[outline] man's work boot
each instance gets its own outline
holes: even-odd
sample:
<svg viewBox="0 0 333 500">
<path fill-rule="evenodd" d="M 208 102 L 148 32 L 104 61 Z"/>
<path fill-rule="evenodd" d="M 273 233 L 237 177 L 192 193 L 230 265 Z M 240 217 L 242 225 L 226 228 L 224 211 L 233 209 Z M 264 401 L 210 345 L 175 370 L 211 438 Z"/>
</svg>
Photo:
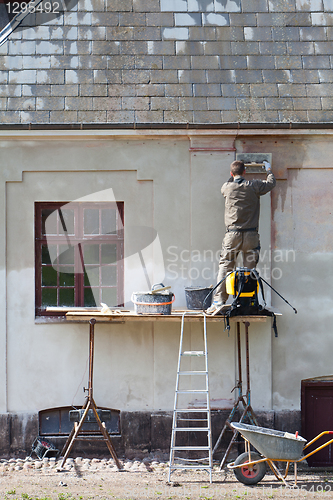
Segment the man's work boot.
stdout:
<svg viewBox="0 0 333 500">
<path fill-rule="evenodd" d="M 222 309 L 224 305 L 224 302 L 214 301 L 213 301 L 212 305 L 204 312 L 208 315 L 216 316 L 215 315 L 219 314 Z"/>
</svg>

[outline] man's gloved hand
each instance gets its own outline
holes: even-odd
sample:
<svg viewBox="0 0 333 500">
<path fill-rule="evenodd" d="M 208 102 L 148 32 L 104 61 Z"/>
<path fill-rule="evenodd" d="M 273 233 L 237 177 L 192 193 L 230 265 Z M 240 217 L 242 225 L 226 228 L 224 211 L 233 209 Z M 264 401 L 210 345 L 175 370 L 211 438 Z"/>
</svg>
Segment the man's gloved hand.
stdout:
<svg viewBox="0 0 333 500">
<path fill-rule="evenodd" d="M 272 170 L 271 169 L 271 164 L 269 162 L 265 161 L 263 161 L 263 162 L 265 166 L 266 171 Z"/>
</svg>

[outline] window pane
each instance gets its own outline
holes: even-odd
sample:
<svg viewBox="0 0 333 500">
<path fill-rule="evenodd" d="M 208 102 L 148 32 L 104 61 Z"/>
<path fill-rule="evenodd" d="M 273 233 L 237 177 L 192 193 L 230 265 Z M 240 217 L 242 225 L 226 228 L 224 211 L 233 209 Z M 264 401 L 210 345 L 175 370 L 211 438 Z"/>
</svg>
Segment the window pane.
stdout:
<svg viewBox="0 0 333 500">
<path fill-rule="evenodd" d="M 117 267 L 115 266 L 104 266 L 101 268 L 102 282 L 102 286 L 116 286 L 117 284 Z"/>
<path fill-rule="evenodd" d="M 57 272 L 50 266 L 43 266 L 42 269 L 42 286 L 57 286 Z"/>
<path fill-rule="evenodd" d="M 41 213 L 42 221 L 42 234 L 49 234 L 49 235 L 53 234 L 57 234 L 57 218 L 55 214 L 51 217 L 48 217 L 56 210 L 50 209 L 43 209 Z M 46 224 L 46 219 L 48 219 L 47 222 L 47 227 Z M 47 228 L 47 233 L 46 230 L 46 226 Z"/>
<path fill-rule="evenodd" d="M 116 232 L 116 210 L 114 209 L 102 209 L 101 212 L 101 217 L 102 231 L 101 229 L 102 234 L 115 234 Z"/>
<path fill-rule="evenodd" d="M 65 266 L 59 266 L 59 286 L 74 286 L 74 267 L 69 266 L 63 267 Z"/>
<path fill-rule="evenodd" d="M 59 306 L 66 306 L 71 307 L 75 305 L 74 298 L 74 289 L 72 288 L 67 289 L 63 288 L 59 290 Z"/>
<path fill-rule="evenodd" d="M 116 262 L 117 260 L 117 245 L 115 244 L 102 244 L 101 247 L 101 263 L 106 264 L 111 264 Z"/>
<path fill-rule="evenodd" d="M 97 244 L 87 244 L 85 245 L 84 246 L 84 263 L 87 264 L 99 264 L 99 245 Z"/>
<path fill-rule="evenodd" d="M 58 214 L 60 220 L 59 229 L 60 234 L 66 233 L 69 234 L 74 234 L 74 211 L 75 210 L 63 208 L 59 209 Z"/>
<path fill-rule="evenodd" d="M 84 286 L 99 286 L 99 267 L 94 267 L 86 266 L 85 269 L 86 272 L 84 278 Z"/>
<path fill-rule="evenodd" d="M 43 288 L 42 291 L 42 308 L 46 308 L 48 306 L 57 306 L 57 291 L 58 290 L 54 289 Z"/>
<path fill-rule="evenodd" d="M 84 209 L 84 234 L 99 234 L 99 210 L 97 209 Z"/>
<path fill-rule="evenodd" d="M 117 306 L 117 292 L 116 288 L 102 288 L 102 302 L 107 304 L 109 306 Z"/>
<path fill-rule="evenodd" d="M 70 264 L 74 265 L 74 247 L 68 247 L 68 245 L 59 245 L 58 250 L 58 263 L 63 265 L 64 264 Z"/>
<path fill-rule="evenodd" d="M 42 264 L 51 264 L 50 256 L 48 246 L 46 245 L 42 245 Z"/>
<path fill-rule="evenodd" d="M 84 291 L 84 306 L 87 307 L 96 307 L 96 304 L 94 296 L 92 292 L 91 288 L 85 288 Z"/>
</svg>

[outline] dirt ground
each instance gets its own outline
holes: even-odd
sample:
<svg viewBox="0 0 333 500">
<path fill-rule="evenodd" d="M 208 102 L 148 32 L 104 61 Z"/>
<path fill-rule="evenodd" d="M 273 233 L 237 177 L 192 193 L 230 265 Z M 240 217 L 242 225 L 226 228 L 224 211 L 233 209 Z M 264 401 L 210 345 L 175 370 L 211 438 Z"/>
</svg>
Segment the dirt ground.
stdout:
<svg viewBox="0 0 333 500">
<path fill-rule="evenodd" d="M 168 480 L 168 465 L 166 461 L 150 460 L 124 460 L 124 471 L 118 471 L 111 458 L 101 459 L 69 459 L 66 463 L 64 469 L 60 470 L 60 463 L 53 460 L 2 460 L 0 466 L 0 498 L 10 500 L 72 500 L 105 499 L 125 500 L 148 499 L 192 500 L 225 499 L 281 499 L 304 498 L 308 499 L 333 498 L 333 471 L 299 471 L 297 486 L 286 487 L 277 481 L 272 473 L 267 473 L 263 480 L 256 486 L 246 486 L 238 482 L 231 471 L 219 471 L 218 466 L 214 467 L 213 481 L 210 485 L 208 473 L 201 471 L 177 471 L 172 474 L 170 484 Z M 287 479 L 291 485 L 294 477 L 292 472 Z"/>
</svg>

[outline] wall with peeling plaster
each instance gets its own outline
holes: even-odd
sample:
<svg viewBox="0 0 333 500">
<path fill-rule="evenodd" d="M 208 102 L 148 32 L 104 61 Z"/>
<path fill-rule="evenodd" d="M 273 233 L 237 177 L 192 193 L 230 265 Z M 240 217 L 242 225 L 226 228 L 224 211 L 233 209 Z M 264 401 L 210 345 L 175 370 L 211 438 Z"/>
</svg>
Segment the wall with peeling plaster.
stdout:
<svg viewBox="0 0 333 500">
<path fill-rule="evenodd" d="M 152 282 L 161 280 L 170 285 L 176 296 L 175 308 L 186 307 L 184 286 L 215 283 L 218 255 L 224 230 L 222 199 L 219 186 L 229 175 L 229 166 L 234 157 L 232 149 L 212 154 L 189 151 L 190 144 L 199 146 L 198 139 L 187 137 L 124 141 L 119 138 L 115 140 L 104 138 L 86 140 L 27 140 L 9 141 L 2 151 L 3 162 L 7 164 L 6 196 L 8 237 L 7 242 L 7 395 L 3 394 L 3 411 L 15 412 L 23 410 L 34 411 L 49 407 L 80 403 L 83 394 L 78 389 L 86 368 L 88 326 L 67 324 L 36 324 L 34 312 L 34 202 L 45 200 L 74 200 L 90 194 L 98 199 L 101 187 L 112 189 L 117 200 L 125 202 L 125 247 L 130 226 L 134 225 L 155 227 L 163 248 L 164 265 L 163 273 L 152 264 Z M 100 404 L 126 410 L 168 410 L 172 409 L 180 325 L 136 323 L 127 325 L 98 325 L 96 342 L 95 395 Z M 211 325 L 209 331 L 211 349 L 212 397 L 217 407 L 231 406 L 233 397 L 230 393 L 234 383 L 234 335 L 227 336 L 222 325 Z M 271 408 L 270 366 L 259 369 L 259 359 L 263 356 L 270 359 L 270 325 L 262 325 L 255 334 L 253 359 L 258 359 L 252 377 L 261 381 L 253 391 L 257 408 Z M 125 260 L 125 306 L 133 308 L 130 299 L 132 292 L 148 289 L 142 269 Z M 270 200 L 268 195 L 263 201 L 263 248 L 269 250 Z M 17 167 L 17 156 L 22 158 L 20 178 L 10 181 L 11 174 Z M 192 342 L 198 334 L 198 325 L 190 327 Z M 188 261 L 191 252 L 196 254 L 195 261 Z M 17 233 L 24 244 L 17 246 Z"/>
<path fill-rule="evenodd" d="M 85 384 L 88 352 L 88 325 L 36 322 L 34 311 L 34 201 L 73 200 L 112 188 L 117 199 L 125 202 L 125 222 L 134 224 L 151 225 L 157 230 L 162 244 L 165 267 L 164 282 L 171 285 L 176 297 L 175 308 L 185 308 L 184 286 L 210 284 L 216 280 L 217 262 L 211 260 L 210 250 L 217 256 L 223 234 L 223 201 L 220 194 L 220 185 L 228 176 L 229 165 L 237 152 L 260 151 L 273 153 L 273 165 L 278 181 L 273 193 L 262 198 L 260 227 L 262 256 L 259 267 L 277 290 L 299 310 L 297 315 L 273 293 L 271 303 L 283 313 L 278 319 L 279 338 L 273 336 L 270 323 L 250 326 L 250 350 L 252 405 L 256 411 L 277 414 L 282 411 L 295 411 L 296 421 L 300 406 L 301 379 L 330 374 L 331 332 L 331 298 L 332 245 L 330 227 L 332 220 L 329 201 L 332 193 L 331 134 L 325 130 L 319 133 L 270 131 L 256 134 L 252 132 L 160 132 L 154 139 L 137 132 L 105 136 L 92 132 L 83 140 L 82 133 L 63 134 L 58 132 L 49 139 L 36 132 L 12 132 L 1 142 L 2 182 L 4 204 L 1 218 L 3 227 L 2 256 L 5 272 L 2 307 L 1 413 L 25 412 L 32 416 L 41 409 L 83 403 L 81 386 Z M 180 325 L 139 322 L 125 325 L 97 325 L 96 330 L 95 398 L 99 405 L 114 407 L 126 412 L 167 412 L 172 409 Z M 235 386 L 235 332 L 233 326 L 229 336 L 222 323 L 209 325 L 208 333 L 212 408 L 231 408 L 234 396 L 230 391 Z M 141 271 L 125 264 L 125 296 L 147 287 Z M 192 347 L 197 340 L 201 330 L 197 324 L 188 327 Z M 200 277 L 191 280 L 194 268 Z M 197 258 L 188 262 L 191 250 Z"/>
</svg>

